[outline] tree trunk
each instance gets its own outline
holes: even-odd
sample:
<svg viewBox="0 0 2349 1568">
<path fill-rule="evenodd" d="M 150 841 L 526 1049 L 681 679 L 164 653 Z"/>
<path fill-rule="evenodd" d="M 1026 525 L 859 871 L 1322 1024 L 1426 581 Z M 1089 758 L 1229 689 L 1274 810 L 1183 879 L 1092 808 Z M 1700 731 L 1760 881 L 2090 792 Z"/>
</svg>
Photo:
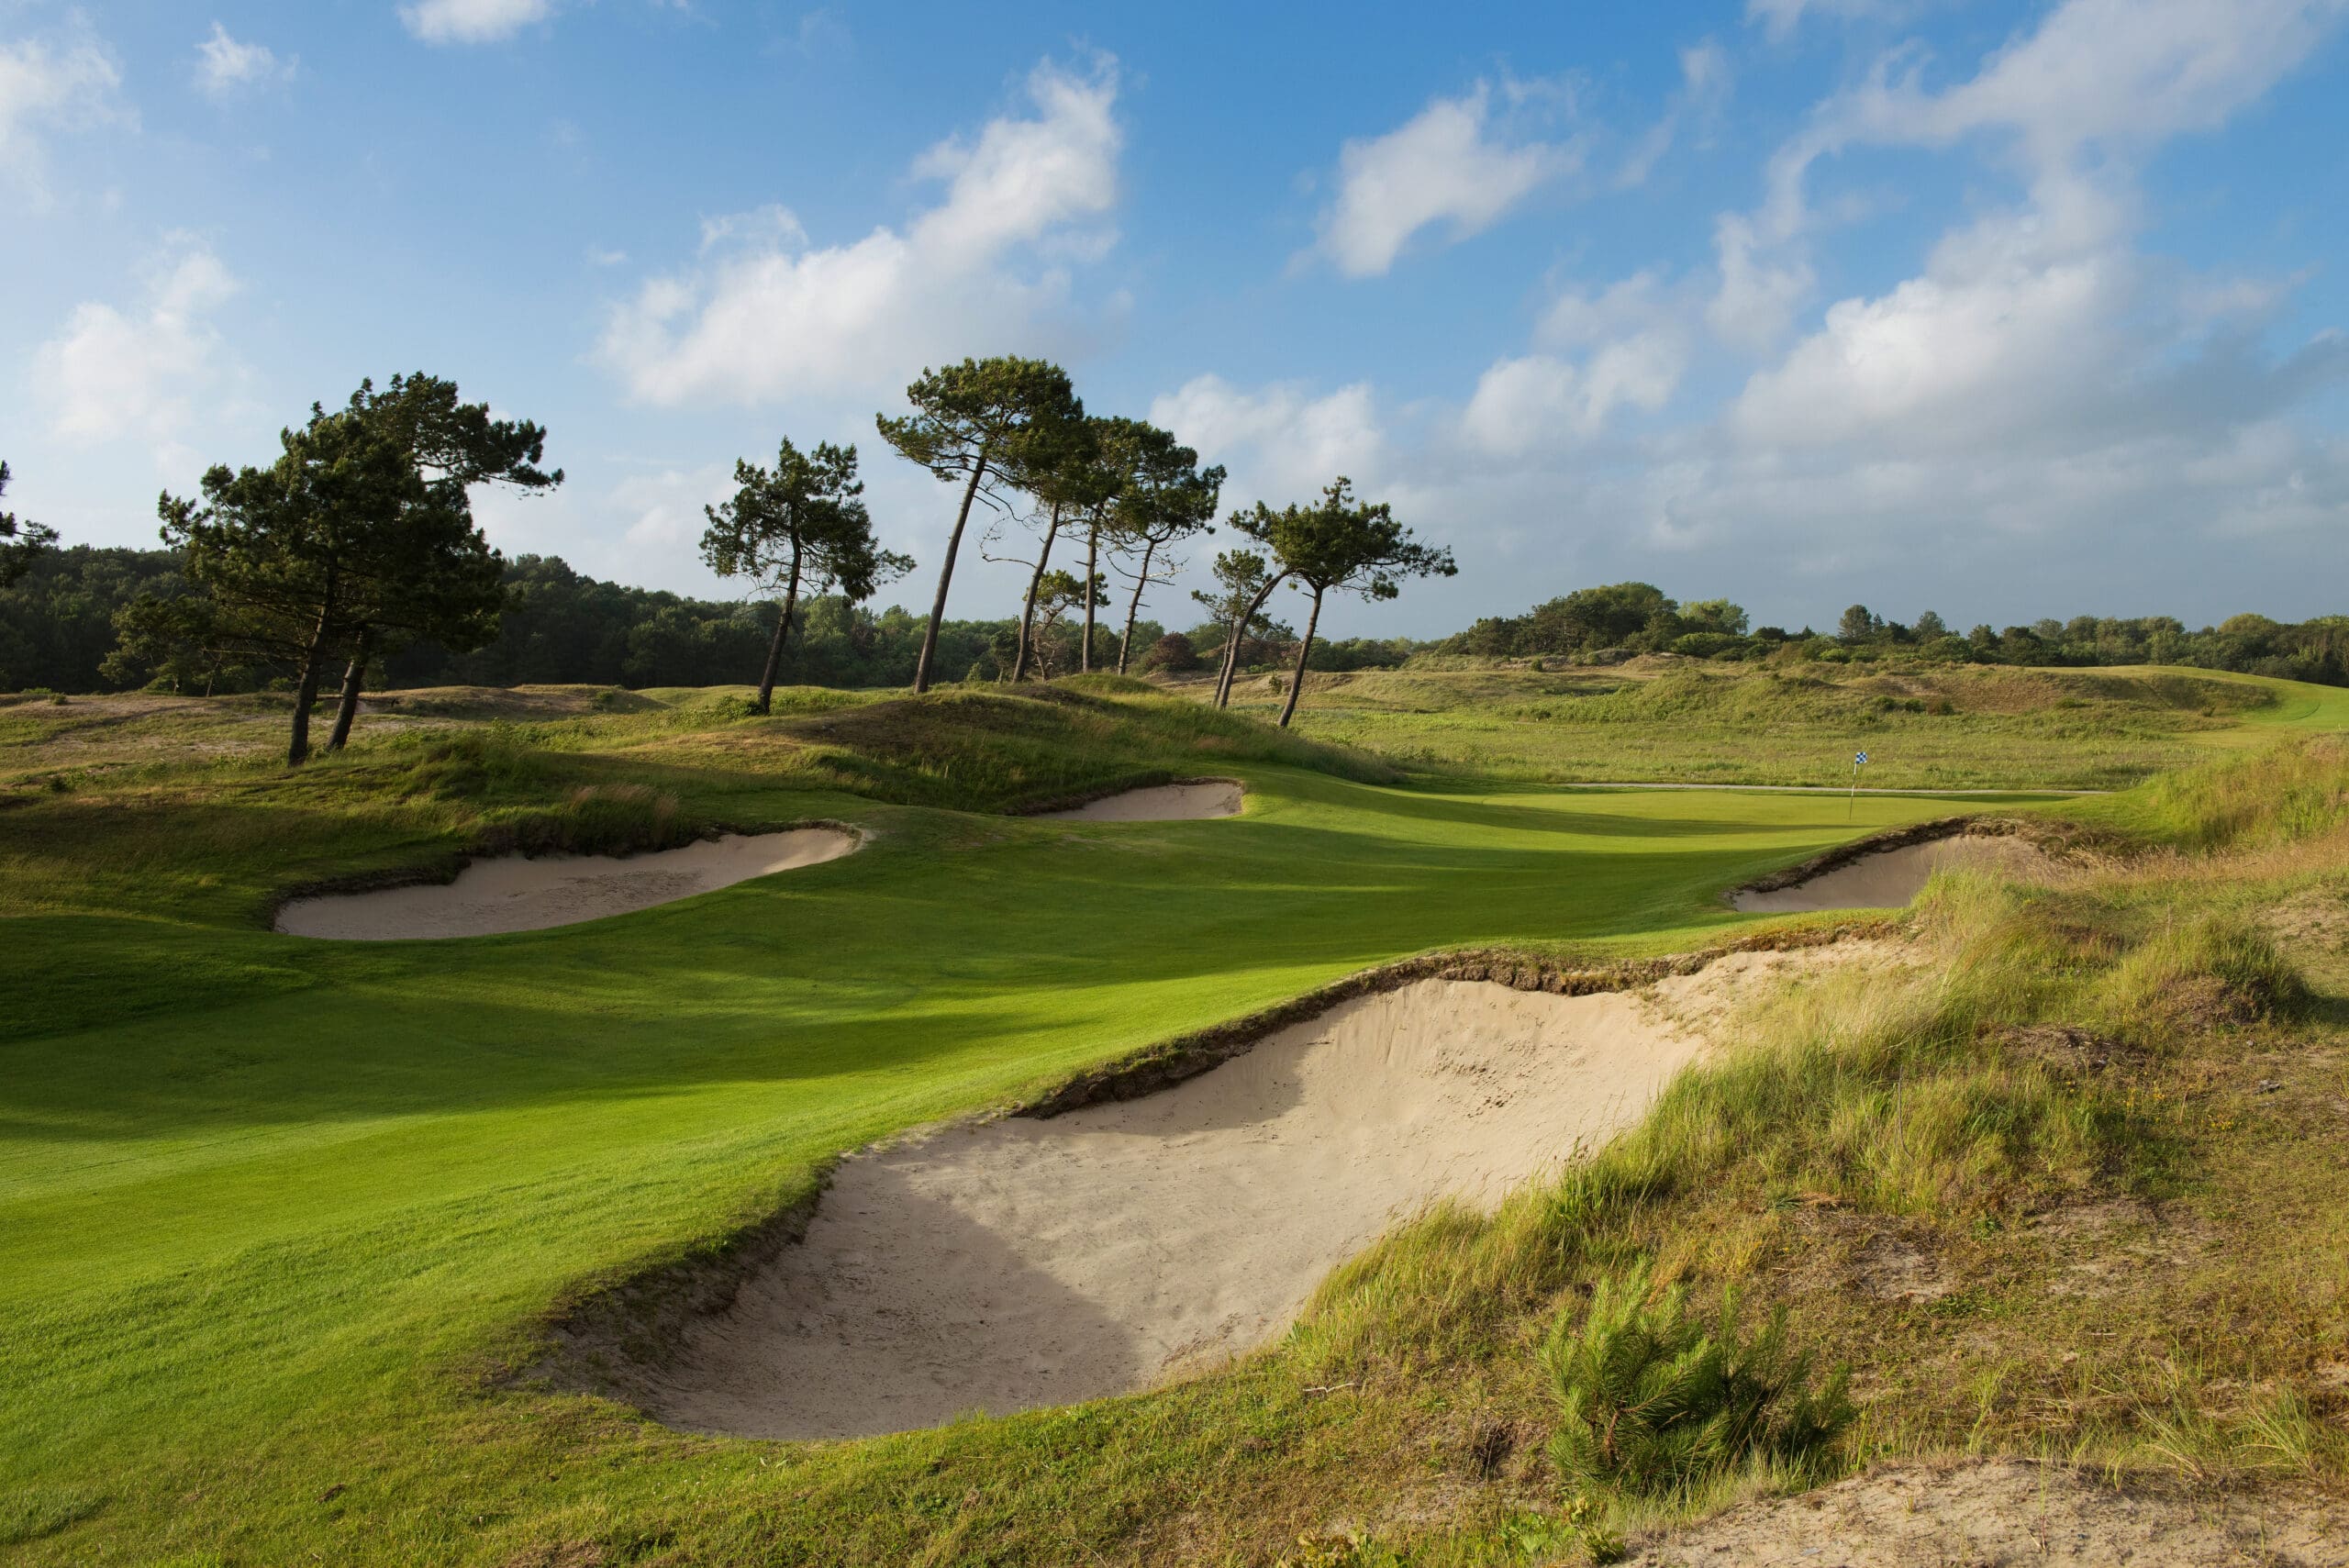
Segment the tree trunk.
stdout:
<svg viewBox="0 0 2349 1568">
<path fill-rule="evenodd" d="M 1084 639 L 1079 670 L 1083 673 L 1091 673 L 1096 621 L 1095 594 L 1094 586 L 1097 566 L 1099 523 L 1097 515 L 1087 529 L 1086 573 L 1085 582 L 1085 609 Z"/>
<path fill-rule="evenodd" d="M 928 692 L 931 682 L 937 643 L 959 544 L 964 531 L 976 492 L 986 470 L 987 451 L 983 445 L 976 458 L 943 559 L 931 614 L 918 662 L 913 687 L 915 695 Z"/>
<path fill-rule="evenodd" d="M 1285 572 L 1269 580 L 1233 624 L 1233 628 L 1228 638 L 1223 669 L 1219 679 L 1215 706 L 1218 709 L 1226 708 L 1236 675 L 1240 645 L 1248 625 L 1256 616 L 1274 590 L 1289 574 Z"/>
<path fill-rule="evenodd" d="M 1277 723 L 1279 728 L 1287 728 L 1297 706 L 1306 675 L 1310 651 L 1315 636 L 1323 591 L 1316 587 L 1289 693 Z"/>
<path fill-rule="evenodd" d="M 1034 648 L 1033 616 L 1041 579 L 1046 573 L 1050 554 L 1061 519 L 1061 506 L 1056 502 L 1052 508 L 1046 535 L 1026 594 L 1020 623 L 1012 681 L 1016 683 L 1023 679 Z"/>
<path fill-rule="evenodd" d="M 370 628 L 362 627 L 358 635 L 341 688 L 336 719 L 325 749 L 328 752 L 339 751 L 346 746 L 354 719 L 362 685 L 367 658 Z"/>
<path fill-rule="evenodd" d="M 763 716 L 770 713 L 772 692 L 776 682 L 782 654 L 796 607 L 801 571 L 801 551 L 796 540 L 780 620 L 771 639 L 755 705 L 755 712 Z"/>
<path fill-rule="evenodd" d="M 327 635 L 332 614 L 331 587 L 328 598 L 321 607 L 313 635 L 306 647 L 297 689 L 286 765 L 300 766 L 309 755 L 309 718 L 317 693 L 326 650 Z"/>
<path fill-rule="evenodd" d="M 1215 683 L 1214 706 L 1220 710 L 1228 701 L 1228 690 L 1237 650 L 1241 623 L 1235 620 L 1229 628 L 1219 661 Z"/>
<path fill-rule="evenodd" d="M 1133 633 L 1140 600 L 1149 581 L 1149 572 L 1157 541 L 1147 540 L 1145 553 L 1130 603 L 1121 638 L 1117 673 L 1122 676 L 1128 673 Z"/>
</svg>

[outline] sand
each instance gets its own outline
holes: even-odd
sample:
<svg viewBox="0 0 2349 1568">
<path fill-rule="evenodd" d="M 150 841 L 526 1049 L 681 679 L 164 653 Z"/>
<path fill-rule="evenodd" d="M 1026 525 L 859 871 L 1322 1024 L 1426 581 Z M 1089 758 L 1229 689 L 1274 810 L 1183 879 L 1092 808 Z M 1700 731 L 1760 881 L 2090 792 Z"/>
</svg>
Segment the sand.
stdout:
<svg viewBox="0 0 2349 1568">
<path fill-rule="evenodd" d="M 1042 817 L 1097 821 L 1174 821 L 1226 817 L 1240 815 L 1242 806 L 1242 786 L 1232 780 L 1197 780 L 1177 784 L 1130 790 L 1089 802 L 1078 807 L 1038 814 Z"/>
<path fill-rule="evenodd" d="M 862 840 L 856 833 L 832 828 L 809 828 L 754 836 L 731 835 L 672 850 L 621 858 L 562 855 L 479 861 L 464 868 L 452 883 L 311 897 L 290 901 L 278 914 L 276 929 L 295 936 L 364 940 L 462 937 L 546 929 L 648 908 L 754 878 L 832 860 L 853 851 Z"/>
<path fill-rule="evenodd" d="M 1899 908 L 1910 904 L 1936 871 L 1954 868 L 1993 871 L 2004 875 L 2027 877 L 2045 871 L 2051 864 L 2045 853 L 2022 839 L 2008 836 L 1965 835 L 1878 851 L 1791 886 L 1768 891 L 1742 890 L 1731 895 L 1731 904 L 1740 911 L 1758 913 L 1796 913 L 1853 908 Z"/>
<path fill-rule="evenodd" d="M 2191 1486 L 2171 1477 L 2148 1475 L 2116 1487 L 2095 1473 L 2008 1458 L 1941 1465 L 1898 1464 L 1798 1496 L 1746 1503 L 1701 1524 L 1634 1545 L 1627 1563 L 1654 1568 L 1683 1568 L 1691 1563 L 1786 1564 L 1813 1568 L 1944 1568 L 1954 1563 L 1987 1568 L 2059 1563 L 2086 1568 L 2120 1568 L 2125 1564 L 2200 1565 L 2245 1564 L 2336 1568 L 2349 1560 L 2349 1509 L 2305 1486 L 2280 1493 Z"/>
<path fill-rule="evenodd" d="M 729 1310 L 697 1320 L 671 1364 L 630 1377 L 635 1394 L 659 1419 L 692 1430 L 790 1439 L 860 1436 L 933 1425 L 980 1408 L 996 1414 L 1141 1389 L 1263 1345 L 1285 1329 L 1328 1271 L 1431 1199 L 1450 1195 L 1482 1206 L 1631 1123 L 1703 1045 L 1703 1019 L 1760 977 L 1824 961 L 1810 953 L 1741 955 L 1639 992 L 1568 998 L 1482 983 L 1429 981 L 1342 1004 L 1186 1083 L 1142 1099 L 1088 1106 L 1057 1118 L 946 1127 L 846 1160 L 818 1204 L 806 1238 L 745 1283 Z"/>
</svg>

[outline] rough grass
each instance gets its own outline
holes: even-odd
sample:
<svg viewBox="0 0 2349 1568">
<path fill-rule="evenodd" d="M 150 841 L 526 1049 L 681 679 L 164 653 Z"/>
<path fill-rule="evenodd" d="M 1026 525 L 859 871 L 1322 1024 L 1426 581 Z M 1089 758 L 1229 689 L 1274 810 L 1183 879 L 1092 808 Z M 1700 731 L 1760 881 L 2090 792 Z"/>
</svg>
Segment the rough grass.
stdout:
<svg viewBox="0 0 2349 1568">
<path fill-rule="evenodd" d="M 1863 666 L 1753 667 L 1656 658 L 1613 669 L 1400 671 L 1318 675 L 1310 679 L 1296 725 L 1302 733 L 1376 754 L 1408 769 L 1562 783 L 1637 781 L 1835 785 L 1850 783 L 1854 752 L 1865 749 L 1872 759 L 1862 784 L 1885 788 L 2119 788 L 2198 760 L 2212 742 L 2289 722 L 2337 725 L 2349 720 L 2349 693 L 2176 670 L 2044 671 L 1968 667 L 1877 673 Z M 1279 699 L 1261 680 L 1241 685 L 1234 700 L 1240 710 L 1269 713 Z"/>
<path fill-rule="evenodd" d="M 1864 1414 L 1846 1461 L 1925 1453 L 2010 1451 L 2115 1469 L 2151 1466 L 2231 1489 L 2285 1475 L 2349 1488 L 2349 1176 L 2327 1151 L 2349 1129 L 2342 1023 L 2349 1017 L 2349 855 L 2336 836 L 2297 840 L 2294 861 L 2206 855 L 2190 879 L 2167 856 L 2110 866 L 2059 888 L 2028 893 L 1974 877 L 1944 877 L 1915 921 L 1915 963 L 1846 973 L 1768 1001 L 1743 1019 L 1736 1049 L 1677 1081 L 1646 1121 L 1552 1188 L 1520 1194 L 1489 1221 L 1450 1209 L 1397 1234 L 1332 1278 L 1289 1347 L 1303 1377 L 1367 1388 L 1458 1387 L 1443 1407 L 1518 1436 L 1543 1422 L 1528 1362 L 1543 1313 L 1624 1267 L 1653 1267 L 1659 1281 L 1746 1285 L 1795 1316 L 1818 1354 L 1854 1365 Z M 1669 1507 L 1614 1497 L 1604 1518 L 1577 1518 L 1536 1461 L 1486 1496 L 1487 1522 L 1467 1529 L 1359 1531 L 1344 1562 L 1498 1562 L 1533 1534 L 1568 1551 L 1712 1508 L 1788 1478 L 1737 1473 Z M 2310 821 L 2297 796 L 2317 767 L 2349 784 L 2340 752 L 2322 743 L 2201 771 L 2140 797 L 2144 817 L 2193 838 L 2270 841 Z"/>
</svg>

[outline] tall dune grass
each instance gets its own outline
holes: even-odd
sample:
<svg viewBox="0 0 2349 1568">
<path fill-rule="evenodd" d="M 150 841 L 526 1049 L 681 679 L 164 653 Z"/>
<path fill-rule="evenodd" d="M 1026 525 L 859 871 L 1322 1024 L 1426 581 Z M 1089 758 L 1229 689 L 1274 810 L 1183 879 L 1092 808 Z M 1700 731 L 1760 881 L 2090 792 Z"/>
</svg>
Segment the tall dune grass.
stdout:
<svg viewBox="0 0 2349 1568">
<path fill-rule="evenodd" d="M 2341 829 L 2349 799 L 2349 746 L 2321 739 L 2209 766 L 2141 792 L 2115 813 L 2161 845 L 2151 862 L 2121 855 L 2048 886 L 2020 886 L 1983 873 L 1944 873 L 1927 890 L 1898 951 L 1778 990 L 1731 1018 L 1725 1050 L 1675 1080 L 1642 1123 L 1551 1183 L 1517 1193 L 1488 1217 L 1454 1205 L 1432 1209 L 1327 1280 L 1287 1344 L 1301 1376 L 1319 1385 L 1381 1386 L 1446 1375 L 1442 1369 L 1530 1362 L 1544 1323 L 1571 1323 L 1609 1277 L 1652 1278 L 1658 1292 L 1698 1281 L 1765 1283 L 1801 1264 L 1802 1214 L 1846 1216 L 1859 1236 L 1890 1226 L 1987 1250 L 2028 1232 L 2035 1217 L 2117 1197 L 2162 1202 L 2208 1183 L 2213 1143 L 2239 1123 L 2205 1087 L 2238 1057 L 2245 1032 L 2293 1026 L 2309 1016 L 2312 989 L 2260 917 L 2278 889 L 2349 869 Z M 2181 1362 L 2175 1351 L 2093 1375 L 2050 1418 L 2045 1399 L 2032 1416 L 2059 1458 L 2164 1466 L 2193 1476 L 2339 1470 L 2349 1457 L 2294 1385 L 2265 1384 L 2241 1395 L 2243 1368 Z M 2018 1430 L 2005 1378 L 1982 1385 L 1969 1431 L 1960 1389 L 1944 1409 L 1886 1406 L 1866 1412 L 1849 1452 L 1932 1450 Z M 1584 1519 L 1558 1539 L 1586 1541 L 1801 1479 L 1722 1473 L 1693 1482 L 1677 1504 L 1617 1497 L 1605 1522 Z M 1952 1296 L 1953 1312 L 1974 1313 L 1987 1283 Z M 1838 1332 L 1876 1320 L 1852 1309 Z"/>
</svg>

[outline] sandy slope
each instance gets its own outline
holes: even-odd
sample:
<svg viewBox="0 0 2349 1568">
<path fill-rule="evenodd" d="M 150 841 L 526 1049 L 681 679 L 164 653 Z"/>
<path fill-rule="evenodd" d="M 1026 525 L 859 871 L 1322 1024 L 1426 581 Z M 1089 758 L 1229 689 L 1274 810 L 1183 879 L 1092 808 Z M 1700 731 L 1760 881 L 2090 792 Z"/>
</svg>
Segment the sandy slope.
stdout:
<svg viewBox="0 0 2349 1568">
<path fill-rule="evenodd" d="M 1225 817 L 1240 815 L 1242 803 L 1242 785 L 1231 780 L 1203 780 L 1127 791 L 1068 809 L 1039 814 L 1044 817 L 1104 821 L 1169 821 Z"/>
<path fill-rule="evenodd" d="M 622 858 L 562 855 L 482 861 L 467 866 L 452 883 L 297 899 L 280 910 L 275 929 L 297 936 L 364 940 L 459 937 L 545 929 L 642 909 L 758 877 L 835 859 L 857 848 L 858 835 L 833 828 L 813 828 L 751 836 L 731 835 L 673 850 Z"/>
<path fill-rule="evenodd" d="M 1936 871 L 1952 868 L 1987 870 L 2009 876 L 2030 878 L 2053 864 L 2043 851 L 2021 838 L 1966 835 L 1876 852 L 1792 886 L 1767 891 L 1744 890 L 1732 895 L 1730 902 L 1740 911 L 1753 913 L 1796 913 L 1853 908 L 1898 908 L 1911 902 Z"/>
<path fill-rule="evenodd" d="M 2055 1563 L 2095 1568 L 2160 1564 L 2169 1568 L 2266 1563 L 2271 1568 L 2337 1568 L 2349 1562 L 2349 1509 L 2309 1496 L 2264 1496 L 2228 1488 L 2194 1491 L 2167 1477 L 2147 1477 L 2116 1487 L 2087 1473 L 2009 1458 L 1945 1465 L 1899 1464 L 1796 1496 L 1746 1504 L 1696 1527 L 1641 1545 L 1627 1561 L 1652 1568 L 1703 1563 L 1800 1564 L 1807 1568 L 1999 1568 Z"/>
<path fill-rule="evenodd" d="M 854 1436 L 934 1424 L 979 1407 L 998 1413 L 1133 1390 L 1264 1344 L 1288 1323 L 1323 1276 L 1401 1216 L 1442 1195 L 1482 1204 L 1637 1119 L 1668 1079 L 1702 1049 L 1702 1019 L 1759 977 L 1829 960 L 1809 953 L 1742 955 L 1640 992 L 1566 997 L 1486 984 L 1431 981 L 1344 1003 L 1198 1077 L 1142 1100 L 1097 1105 L 1061 1117 L 944 1128 L 843 1162 L 805 1240 L 745 1284 L 730 1309 L 697 1324 L 679 1358 L 646 1393 L 651 1413 L 684 1429 L 782 1438 Z"/>
</svg>

